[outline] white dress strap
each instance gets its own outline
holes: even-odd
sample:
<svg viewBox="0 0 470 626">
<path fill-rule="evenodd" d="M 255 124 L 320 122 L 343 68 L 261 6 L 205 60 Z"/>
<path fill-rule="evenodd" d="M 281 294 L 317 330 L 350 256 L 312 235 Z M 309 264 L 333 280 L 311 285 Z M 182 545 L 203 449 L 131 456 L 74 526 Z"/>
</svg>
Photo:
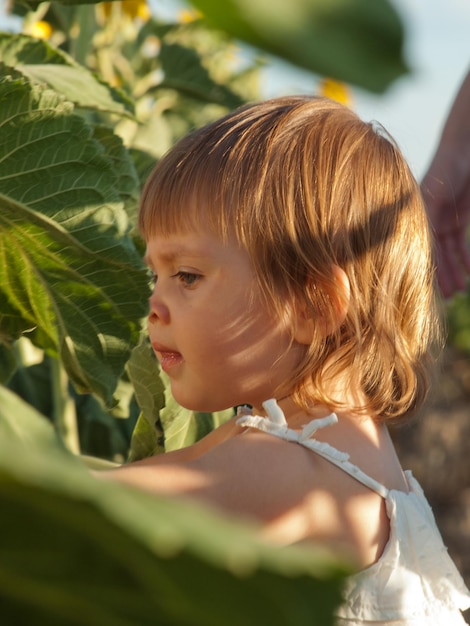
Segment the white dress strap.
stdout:
<svg viewBox="0 0 470 626">
<path fill-rule="evenodd" d="M 350 462 L 348 454 L 340 451 L 325 442 L 321 442 L 313 438 L 313 434 L 319 429 L 338 423 L 338 418 L 334 412 L 325 418 L 315 419 L 303 426 L 300 432 L 289 428 L 283 412 L 274 399 L 269 399 L 262 404 L 267 414 L 266 418 L 248 413 L 246 408 L 239 409 L 237 423 L 243 427 L 256 429 L 290 442 L 295 442 L 316 453 L 341 469 L 362 484 L 382 497 L 387 498 L 389 491 L 386 487 L 365 473 L 355 465 Z"/>
</svg>

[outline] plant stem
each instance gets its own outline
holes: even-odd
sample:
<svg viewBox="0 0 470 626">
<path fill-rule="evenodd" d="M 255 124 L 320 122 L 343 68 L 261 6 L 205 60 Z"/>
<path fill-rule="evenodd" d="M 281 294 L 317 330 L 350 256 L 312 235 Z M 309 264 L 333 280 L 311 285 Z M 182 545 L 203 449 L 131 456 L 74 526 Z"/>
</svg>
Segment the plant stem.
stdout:
<svg viewBox="0 0 470 626">
<path fill-rule="evenodd" d="M 71 53 L 75 60 L 86 67 L 87 63 L 87 56 L 90 52 L 92 40 L 96 30 L 95 7 L 87 5 L 85 6 L 79 6 L 75 7 L 75 26 L 73 30 L 76 36 L 71 41 Z"/>
<path fill-rule="evenodd" d="M 51 370 L 51 381 L 53 397 L 53 419 L 59 435 L 67 449 L 76 455 L 80 454 L 80 447 L 77 423 L 75 404 L 68 391 L 68 378 L 64 368 L 59 360 L 53 358 L 50 360 Z"/>
</svg>

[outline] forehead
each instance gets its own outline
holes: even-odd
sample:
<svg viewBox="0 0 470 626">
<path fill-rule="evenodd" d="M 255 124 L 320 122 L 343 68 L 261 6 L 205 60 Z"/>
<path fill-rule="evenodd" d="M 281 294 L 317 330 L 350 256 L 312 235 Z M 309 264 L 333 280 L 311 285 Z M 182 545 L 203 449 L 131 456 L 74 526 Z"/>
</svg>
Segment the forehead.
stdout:
<svg viewBox="0 0 470 626">
<path fill-rule="evenodd" d="M 208 252 L 210 249 L 214 249 L 215 243 L 212 236 L 208 234 L 196 233 L 176 233 L 161 235 L 155 234 L 148 238 L 146 247 L 145 260 L 151 260 L 151 258 L 157 258 L 163 260 L 170 260 L 184 255 L 201 256 Z"/>
<path fill-rule="evenodd" d="M 248 262 L 248 255 L 238 244 L 234 239 L 224 240 L 209 231 L 183 232 L 161 235 L 154 235 L 148 238 L 144 260 L 148 265 L 152 266 L 158 263 L 170 263 L 181 260 L 192 261 L 202 261 L 214 263 L 228 263 L 244 261 Z"/>
</svg>

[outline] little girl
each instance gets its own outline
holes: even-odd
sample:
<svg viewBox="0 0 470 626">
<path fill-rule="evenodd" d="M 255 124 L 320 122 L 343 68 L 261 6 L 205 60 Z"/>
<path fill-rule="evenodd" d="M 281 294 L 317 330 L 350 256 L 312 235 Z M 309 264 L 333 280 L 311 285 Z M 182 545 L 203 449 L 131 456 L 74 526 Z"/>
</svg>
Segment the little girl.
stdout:
<svg viewBox="0 0 470 626">
<path fill-rule="evenodd" d="M 139 226 L 146 243 L 146 260 L 156 280 L 150 302 L 149 335 L 154 350 L 171 383 L 172 394 L 181 405 L 196 411 L 216 411 L 243 405 L 237 416 L 191 447 L 130 464 L 111 472 L 113 478 L 156 492 L 198 499 L 230 514 L 255 521 L 268 539 L 285 544 L 306 541 L 319 542 L 356 560 L 358 572 L 347 581 L 337 624 L 386 624 L 416 626 L 448 626 L 465 623 L 460 612 L 470 606 L 470 595 L 445 549 L 427 501 L 412 474 L 401 470 L 386 424 L 405 419 L 420 407 L 428 390 L 431 349 L 439 340 L 429 229 L 418 186 L 396 145 L 377 128 L 360 120 L 351 110 L 325 98 L 287 97 L 243 107 L 180 141 L 156 166 L 143 192 Z"/>
</svg>

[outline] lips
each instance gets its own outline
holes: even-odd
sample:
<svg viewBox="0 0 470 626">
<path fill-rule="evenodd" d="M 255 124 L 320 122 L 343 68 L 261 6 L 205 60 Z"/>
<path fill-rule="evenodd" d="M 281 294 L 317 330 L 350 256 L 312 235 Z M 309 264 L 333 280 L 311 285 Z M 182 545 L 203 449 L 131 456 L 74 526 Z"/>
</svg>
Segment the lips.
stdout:
<svg viewBox="0 0 470 626">
<path fill-rule="evenodd" d="M 169 348 L 161 344 L 156 343 L 152 341 L 152 346 L 163 370 L 167 372 L 177 365 L 183 362 L 183 357 L 180 353 Z"/>
</svg>

